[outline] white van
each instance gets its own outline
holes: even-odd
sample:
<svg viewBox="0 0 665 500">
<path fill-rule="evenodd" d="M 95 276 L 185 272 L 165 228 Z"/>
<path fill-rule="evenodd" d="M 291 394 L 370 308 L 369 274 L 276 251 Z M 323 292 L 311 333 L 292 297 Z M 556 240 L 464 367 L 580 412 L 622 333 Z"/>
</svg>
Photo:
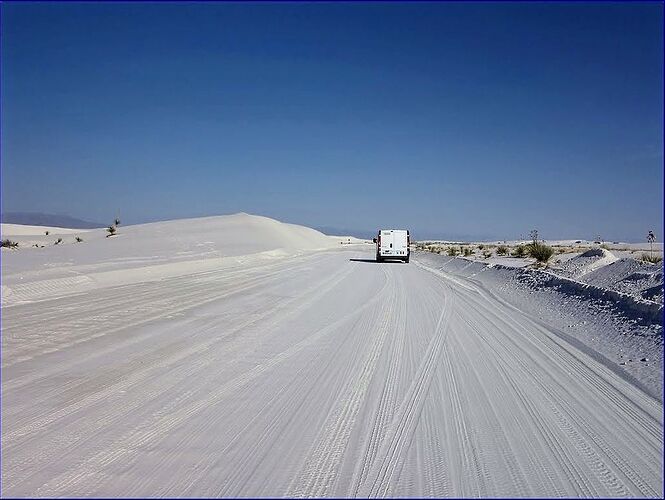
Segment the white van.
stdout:
<svg viewBox="0 0 665 500">
<path fill-rule="evenodd" d="M 393 229 L 389 230 L 383 229 L 379 231 L 377 238 L 372 239 L 376 245 L 376 261 L 380 262 L 387 259 L 397 259 L 402 260 L 408 263 L 410 255 L 410 236 L 408 230 L 397 230 Z"/>
</svg>

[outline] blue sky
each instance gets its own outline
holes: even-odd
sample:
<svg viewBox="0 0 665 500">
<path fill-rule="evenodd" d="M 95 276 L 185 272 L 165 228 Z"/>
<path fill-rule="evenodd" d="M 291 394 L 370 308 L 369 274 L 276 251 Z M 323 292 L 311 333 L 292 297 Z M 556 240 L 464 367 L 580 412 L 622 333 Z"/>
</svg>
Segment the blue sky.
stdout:
<svg viewBox="0 0 665 500">
<path fill-rule="evenodd" d="M 244 211 L 307 225 L 371 230 L 385 226 L 410 228 L 416 237 L 454 236 L 514 238 L 536 227 L 545 238 L 570 237 L 642 240 L 649 228 L 663 236 L 663 6 L 657 3 L 595 4 L 422 3 L 252 4 L 2 4 L 2 210 L 59 213 L 107 223 L 118 211 L 125 223 Z"/>
</svg>

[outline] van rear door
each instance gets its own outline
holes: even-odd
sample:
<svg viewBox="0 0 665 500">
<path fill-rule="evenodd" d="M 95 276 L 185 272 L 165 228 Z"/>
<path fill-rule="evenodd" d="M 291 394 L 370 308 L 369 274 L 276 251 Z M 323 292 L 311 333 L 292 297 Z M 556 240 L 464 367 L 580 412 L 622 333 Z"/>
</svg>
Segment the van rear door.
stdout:
<svg viewBox="0 0 665 500">
<path fill-rule="evenodd" d="M 393 250 L 393 230 L 381 230 L 381 238 L 380 240 L 381 244 L 380 248 L 380 252 L 379 252 L 381 256 L 387 256 L 394 255 Z"/>
<path fill-rule="evenodd" d="M 392 234 L 393 244 L 393 255 L 404 257 L 408 255 L 408 235 L 407 231 L 403 230 L 394 230 Z"/>
</svg>

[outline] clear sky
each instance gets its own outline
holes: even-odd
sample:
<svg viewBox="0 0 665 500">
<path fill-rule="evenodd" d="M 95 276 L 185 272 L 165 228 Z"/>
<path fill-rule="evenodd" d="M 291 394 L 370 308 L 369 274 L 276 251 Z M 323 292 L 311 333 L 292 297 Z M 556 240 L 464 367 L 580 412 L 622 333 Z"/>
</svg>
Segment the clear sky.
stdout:
<svg viewBox="0 0 665 500">
<path fill-rule="evenodd" d="M 416 237 L 454 236 L 514 238 L 536 227 L 546 239 L 563 237 L 643 240 L 649 228 L 663 241 L 663 9 L 661 3 L 589 4 L 426 3 L 120 4 L 2 4 L 2 210 L 64 214 L 107 223 L 118 211 L 125 223 L 245 211 L 305 225 L 360 229 L 408 226 Z"/>
</svg>

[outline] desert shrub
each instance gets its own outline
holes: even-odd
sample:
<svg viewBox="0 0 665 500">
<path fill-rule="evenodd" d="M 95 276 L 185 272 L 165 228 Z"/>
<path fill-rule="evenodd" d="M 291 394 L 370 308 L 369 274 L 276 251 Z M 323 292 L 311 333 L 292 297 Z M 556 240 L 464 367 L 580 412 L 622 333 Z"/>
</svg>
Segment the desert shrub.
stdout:
<svg viewBox="0 0 665 500">
<path fill-rule="evenodd" d="M 485 245 L 481 244 L 479 244 L 478 247 L 478 249 L 482 251 L 485 247 Z"/>
<path fill-rule="evenodd" d="M 19 244 L 17 242 L 7 239 L 5 239 L 0 242 L 0 246 L 4 248 L 17 248 Z"/>
<path fill-rule="evenodd" d="M 662 256 L 657 254 L 655 255 L 651 255 L 647 253 L 643 253 L 640 258 L 640 260 L 646 262 L 656 264 L 662 262 L 663 258 Z"/>
<path fill-rule="evenodd" d="M 559 254 L 563 254 L 566 253 L 566 248 L 562 248 L 564 247 L 560 248 L 559 247 L 558 252 Z"/>
<path fill-rule="evenodd" d="M 116 234 L 117 230 L 115 225 L 111 225 L 105 230 L 110 234 L 107 234 L 107 238 Z"/>
<path fill-rule="evenodd" d="M 610 250 L 610 247 L 606 244 L 604 243 L 600 245 L 600 248 L 607 250 Z"/>
<path fill-rule="evenodd" d="M 471 248 L 465 246 L 463 249 L 463 254 L 466 258 L 467 257 L 471 256 L 473 252 Z"/>
<path fill-rule="evenodd" d="M 545 244 L 540 242 L 535 241 L 527 245 L 527 251 L 530 257 L 534 258 L 538 262 L 542 263 L 546 263 L 550 259 L 554 253 L 553 248 Z"/>
<path fill-rule="evenodd" d="M 63 239 L 62 241 L 62 238 L 58 238 L 55 242 L 54 245 L 58 245 L 58 244 L 62 243 Z"/>
<path fill-rule="evenodd" d="M 47 229 L 45 232 L 45 235 L 49 236 L 47 235 L 49 235 L 49 231 Z"/>
<path fill-rule="evenodd" d="M 496 250 L 498 255 L 506 255 L 508 252 L 508 247 L 505 245 L 499 245 Z"/>
<path fill-rule="evenodd" d="M 483 256 L 486 260 L 487 259 L 492 256 L 492 252 L 488 250 L 486 250 L 483 252 Z"/>
<path fill-rule="evenodd" d="M 447 251 L 447 255 L 450 256 L 454 257 L 458 255 L 458 248 L 454 246 L 450 246 L 452 247 L 448 247 Z"/>
<path fill-rule="evenodd" d="M 78 243 L 83 242 L 83 239 L 81 237 L 77 236 L 76 235 L 75 240 Z"/>
<path fill-rule="evenodd" d="M 521 258 L 525 257 L 526 253 L 526 251 L 524 245 L 518 245 L 518 246 L 514 248 L 511 255 L 514 257 Z"/>
</svg>

